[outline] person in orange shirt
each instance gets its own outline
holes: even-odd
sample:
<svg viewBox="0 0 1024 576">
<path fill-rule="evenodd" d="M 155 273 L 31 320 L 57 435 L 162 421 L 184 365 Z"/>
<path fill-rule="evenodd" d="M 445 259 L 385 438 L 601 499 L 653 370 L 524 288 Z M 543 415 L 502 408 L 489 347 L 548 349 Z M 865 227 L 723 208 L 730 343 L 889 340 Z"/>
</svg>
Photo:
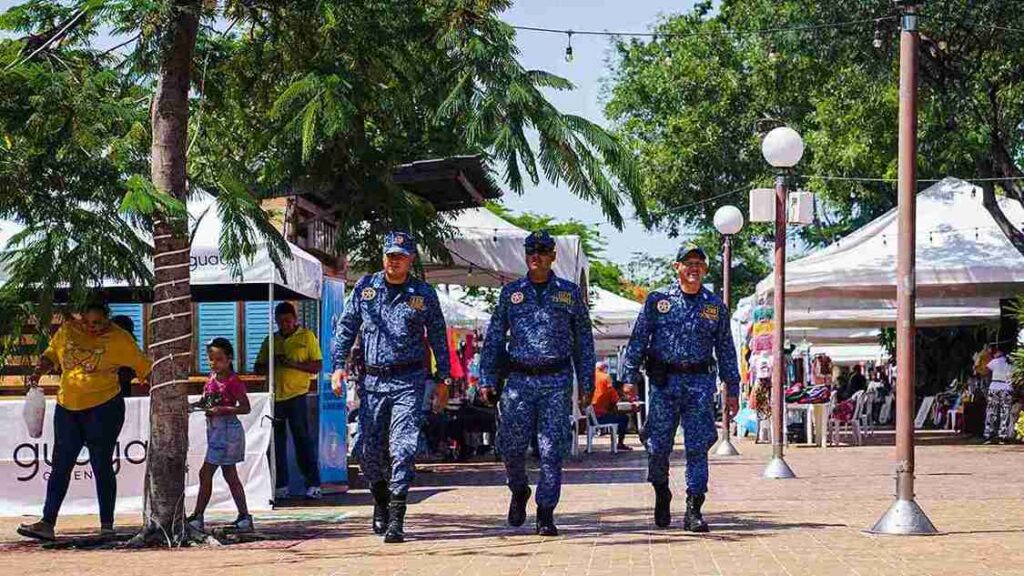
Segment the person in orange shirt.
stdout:
<svg viewBox="0 0 1024 576">
<path fill-rule="evenodd" d="M 613 385 L 612 379 L 608 371 L 608 363 L 599 361 L 595 366 L 595 386 L 592 401 L 592 406 L 600 424 L 616 424 L 618 428 L 618 449 L 627 451 L 631 450 L 624 442 L 629 422 L 629 415 L 618 410 L 619 395 Z"/>
</svg>

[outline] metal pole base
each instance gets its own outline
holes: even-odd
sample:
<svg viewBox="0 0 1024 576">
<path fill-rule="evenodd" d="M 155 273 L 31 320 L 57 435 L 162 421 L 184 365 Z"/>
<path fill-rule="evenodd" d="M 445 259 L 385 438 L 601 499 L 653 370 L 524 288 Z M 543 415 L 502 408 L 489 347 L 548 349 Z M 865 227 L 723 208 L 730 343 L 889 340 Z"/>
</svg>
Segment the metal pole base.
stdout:
<svg viewBox="0 0 1024 576">
<path fill-rule="evenodd" d="M 904 535 L 934 535 L 939 533 L 921 508 L 914 500 L 903 500 L 897 499 L 871 529 L 866 532 L 873 534 Z"/>
<path fill-rule="evenodd" d="M 762 475 L 763 478 L 770 479 L 792 479 L 797 478 L 795 474 L 783 458 L 778 457 L 772 459 L 767 466 Z"/>
<path fill-rule="evenodd" d="M 730 439 L 730 435 L 727 431 L 718 443 L 714 453 L 718 456 L 737 456 L 741 454 L 732 443 Z"/>
</svg>

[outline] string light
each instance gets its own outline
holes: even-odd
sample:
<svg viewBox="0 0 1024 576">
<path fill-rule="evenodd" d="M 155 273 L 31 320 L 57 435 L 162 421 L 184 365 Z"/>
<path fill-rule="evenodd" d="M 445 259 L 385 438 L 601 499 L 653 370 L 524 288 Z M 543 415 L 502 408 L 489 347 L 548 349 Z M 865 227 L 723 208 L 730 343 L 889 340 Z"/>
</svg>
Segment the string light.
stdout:
<svg viewBox="0 0 1024 576">
<path fill-rule="evenodd" d="M 573 48 L 571 43 L 573 34 L 573 31 L 569 30 L 570 31 L 566 31 L 567 37 L 567 45 L 565 51 L 565 61 L 571 63 L 574 57 L 573 52 Z"/>
</svg>

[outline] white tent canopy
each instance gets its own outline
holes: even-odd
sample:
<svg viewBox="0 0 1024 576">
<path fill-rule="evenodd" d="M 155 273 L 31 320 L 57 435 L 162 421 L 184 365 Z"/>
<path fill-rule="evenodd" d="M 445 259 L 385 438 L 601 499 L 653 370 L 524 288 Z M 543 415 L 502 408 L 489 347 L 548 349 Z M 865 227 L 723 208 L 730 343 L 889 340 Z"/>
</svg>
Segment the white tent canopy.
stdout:
<svg viewBox="0 0 1024 576">
<path fill-rule="evenodd" d="M 292 258 L 285 258 L 284 267 L 287 279 L 281 277 L 271 259 L 265 242 L 258 242 L 254 257 L 241 263 L 242 277 L 235 277 L 221 256 L 219 244 L 222 226 L 215 199 L 206 193 L 201 193 L 188 202 L 190 228 L 193 238 L 190 253 L 190 265 L 193 300 L 212 301 L 253 300 L 268 298 L 268 285 L 276 286 L 276 299 L 320 299 L 323 267 L 316 258 L 289 242 Z M 9 239 L 24 227 L 14 221 L 0 221 L 0 252 L 7 252 Z M 103 282 L 103 288 L 133 288 L 120 281 Z M 0 268 L 0 282 L 6 282 L 8 275 Z M 149 234 L 140 231 L 139 236 L 149 242 Z"/>
<path fill-rule="evenodd" d="M 895 299 L 879 299 L 786 297 L 786 327 L 853 328 L 889 327 L 895 325 L 897 312 Z M 916 321 L 919 326 L 928 327 L 975 324 L 997 321 L 1000 315 L 999 299 L 991 297 L 952 297 L 948 298 L 919 298 L 916 302 Z"/>
<path fill-rule="evenodd" d="M 473 306 L 462 303 L 440 289 L 437 293 L 441 307 L 446 323 L 449 327 L 468 328 L 485 328 L 490 319 L 490 315 L 484 311 Z"/>
<path fill-rule="evenodd" d="M 221 258 L 219 245 L 222 226 L 215 199 L 207 194 L 194 201 L 190 201 L 188 206 L 193 235 L 190 257 L 191 268 L 191 284 L 195 293 L 202 295 L 204 300 L 237 300 L 241 292 L 248 299 L 256 299 L 249 286 L 263 286 L 274 284 L 276 288 L 276 299 L 319 299 L 321 295 L 322 277 L 322 264 L 317 258 L 289 242 L 292 258 L 285 258 L 283 266 L 286 278 L 282 278 L 270 257 L 270 253 L 265 242 L 259 242 L 253 258 L 242 263 L 242 277 L 236 278 Z M 219 299 L 214 292 L 224 295 Z"/>
<path fill-rule="evenodd" d="M 1024 285 L 1024 258 L 1007 239 L 983 205 L 982 191 L 968 182 L 952 178 L 947 178 L 917 194 L 916 283 L 918 296 L 924 298 L 947 298 L 965 296 L 1009 297 L 1020 293 Z M 898 241 L 898 210 L 893 209 L 835 244 L 786 264 L 787 300 L 791 297 L 894 298 L 896 293 L 896 252 Z M 1017 202 L 1003 198 L 998 201 L 1009 220 L 1016 223 L 1024 222 L 1024 208 Z M 770 276 L 759 283 L 757 293 L 765 295 L 772 293 L 774 279 Z"/>
<path fill-rule="evenodd" d="M 642 308 L 642 304 L 595 286 L 591 291 L 592 298 L 591 307 L 591 317 L 594 323 L 595 346 L 598 354 L 602 355 L 616 352 L 619 346 L 627 344 L 635 322 Z"/>
<path fill-rule="evenodd" d="M 810 350 L 811 354 L 817 354 L 822 353 L 827 355 L 831 359 L 833 363 L 840 365 L 846 365 L 857 364 L 863 362 L 883 362 L 888 359 L 888 355 L 882 347 L 876 344 L 850 344 L 848 345 L 838 345 L 812 346 Z"/>
<path fill-rule="evenodd" d="M 456 237 L 444 242 L 454 262 L 450 265 L 444 264 L 427 254 L 424 258 L 424 269 L 427 281 L 436 284 L 453 284 L 467 286 L 486 286 L 497 287 L 523 276 L 526 272 L 523 243 L 530 233 L 502 219 L 486 208 L 475 208 L 461 211 L 451 224 L 457 231 Z M 553 268 L 554 274 L 582 285 L 586 285 L 589 263 L 583 251 L 580 239 L 575 236 L 556 236 L 556 258 Z"/>
</svg>

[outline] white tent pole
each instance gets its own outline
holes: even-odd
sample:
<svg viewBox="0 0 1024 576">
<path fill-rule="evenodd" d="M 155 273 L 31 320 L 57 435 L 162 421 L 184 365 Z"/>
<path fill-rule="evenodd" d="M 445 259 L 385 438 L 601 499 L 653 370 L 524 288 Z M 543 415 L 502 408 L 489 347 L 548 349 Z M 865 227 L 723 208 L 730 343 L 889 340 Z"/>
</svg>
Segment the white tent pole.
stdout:
<svg viewBox="0 0 1024 576">
<path fill-rule="evenodd" d="M 275 356 L 274 345 L 275 341 L 274 326 L 274 278 L 276 274 L 276 268 L 268 287 L 268 371 L 267 378 L 272 424 L 276 426 L 275 401 Z M 276 490 L 276 457 L 275 434 L 272 429 L 270 440 L 270 465 L 272 490 Z M 275 506 L 279 503 L 275 502 Z"/>
</svg>

